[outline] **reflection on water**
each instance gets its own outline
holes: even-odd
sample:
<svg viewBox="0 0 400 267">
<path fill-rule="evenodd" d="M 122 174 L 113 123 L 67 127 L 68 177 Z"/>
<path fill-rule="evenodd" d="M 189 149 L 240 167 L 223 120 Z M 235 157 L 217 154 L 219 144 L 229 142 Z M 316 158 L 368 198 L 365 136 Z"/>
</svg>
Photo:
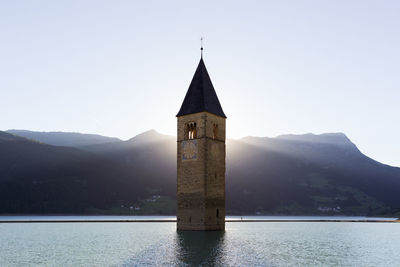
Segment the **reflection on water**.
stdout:
<svg viewBox="0 0 400 267">
<path fill-rule="evenodd" d="M 225 231 L 210 231 L 206 232 L 196 231 L 177 231 L 176 235 L 176 239 L 177 247 L 176 254 L 177 260 L 174 262 L 179 262 L 184 265 L 193 266 L 219 266 L 223 265 L 222 263 L 223 247 Z"/>
<path fill-rule="evenodd" d="M 226 232 L 176 232 L 176 223 L 18 223 L 0 224 L 0 266 L 124 266 L 128 267 L 137 266 L 335 266 L 399 266 L 400 258 L 400 223 L 337 223 L 333 222 L 321 223 L 294 222 L 286 223 L 274 222 L 270 223 L 254 222 L 248 223 L 226 223 Z"/>
</svg>

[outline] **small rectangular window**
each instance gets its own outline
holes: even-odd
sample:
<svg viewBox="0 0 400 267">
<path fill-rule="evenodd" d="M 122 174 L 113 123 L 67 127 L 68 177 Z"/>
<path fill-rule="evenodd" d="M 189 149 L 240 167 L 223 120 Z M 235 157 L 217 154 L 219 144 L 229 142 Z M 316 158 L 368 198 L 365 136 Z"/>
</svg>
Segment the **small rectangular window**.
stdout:
<svg viewBox="0 0 400 267">
<path fill-rule="evenodd" d="M 213 139 L 217 139 L 218 137 L 218 124 L 213 124 Z"/>
</svg>

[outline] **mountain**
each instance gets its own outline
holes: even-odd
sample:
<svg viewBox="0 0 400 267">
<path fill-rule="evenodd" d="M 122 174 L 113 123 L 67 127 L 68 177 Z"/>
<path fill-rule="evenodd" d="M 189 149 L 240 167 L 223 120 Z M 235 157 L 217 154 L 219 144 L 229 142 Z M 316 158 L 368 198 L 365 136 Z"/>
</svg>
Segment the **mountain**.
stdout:
<svg viewBox="0 0 400 267">
<path fill-rule="evenodd" d="M 6 132 L 33 140 L 52 145 L 57 146 L 64 146 L 77 147 L 97 144 L 101 144 L 122 141 L 117 138 L 101 136 L 102 135 L 90 134 L 75 133 L 67 132 L 43 132 L 23 130 L 13 130 L 7 130 Z"/>
<path fill-rule="evenodd" d="M 91 213 L 131 213 L 134 207 L 137 213 L 173 213 L 175 208 L 176 172 L 176 137 L 163 135 L 151 130 L 126 141 L 117 140 L 112 142 L 74 147 L 59 147 L 37 142 L 0 131 L 0 213 Z M 384 165 L 362 154 L 352 142 L 342 133 L 333 133 L 318 135 L 284 135 L 276 138 L 258 137 L 250 137 L 227 141 L 227 161 L 226 184 L 227 214 L 324 214 L 371 215 L 388 214 L 400 211 L 400 196 L 397 191 L 400 186 L 400 168 Z"/>
<path fill-rule="evenodd" d="M 107 155 L 94 153 L 71 147 L 60 147 L 41 143 L 0 131 L 0 213 L 86 213 L 92 210 L 105 210 L 121 204 L 132 205 L 140 199 L 146 199 L 150 193 L 173 195 L 174 191 L 173 181 L 166 182 L 160 178 L 163 171 L 150 164 L 142 164 L 148 161 L 142 158 L 158 159 L 159 154 L 153 155 L 156 150 L 152 145 L 146 146 L 144 153 L 137 150 L 132 157 L 121 158 L 121 162 L 112 159 Z M 173 171 L 169 170 L 172 181 Z"/>
<path fill-rule="evenodd" d="M 165 135 L 159 133 L 154 130 L 149 130 L 130 139 L 126 141 L 121 141 L 121 140 L 114 142 L 99 144 L 95 144 L 83 146 L 79 147 L 83 150 L 100 153 L 111 153 L 124 151 L 129 150 L 131 151 L 132 149 L 154 144 L 166 141 L 172 144 L 175 138 L 171 136 Z"/>
<path fill-rule="evenodd" d="M 377 162 L 362 154 L 352 142 L 342 133 L 315 135 L 310 134 L 297 136 L 293 135 L 280 136 L 276 138 L 267 138 L 247 137 L 227 145 L 236 151 L 227 152 L 228 171 L 233 175 L 228 174 L 231 180 L 227 185 L 227 195 L 230 199 L 228 203 L 228 208 L 242 213 L 247 211 L 249 206 L 262 213 L 301 214 L 320 211 L 321 213 L 368 214 L 384 213 L 392 208 L 396 210 L 400 208 L 400 198 L 396 192 L 400 186 L 400 168 L 391 167 Z"/>
</svg>

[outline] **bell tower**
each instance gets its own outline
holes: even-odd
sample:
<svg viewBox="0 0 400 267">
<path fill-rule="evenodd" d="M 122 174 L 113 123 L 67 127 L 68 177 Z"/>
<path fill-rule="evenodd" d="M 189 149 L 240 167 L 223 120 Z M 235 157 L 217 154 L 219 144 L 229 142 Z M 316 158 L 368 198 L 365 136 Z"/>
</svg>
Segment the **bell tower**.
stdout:
<svg viewBox="0 0 400 267">
<path fill-rule="evenodd" d="M 225 225 L 225 125 L 226 117 L 223 111 L 209 76 L 202 57 L 196 70 L 177 117 L 177 188 L 177 230 L 225 230 Z"/>
</svg>

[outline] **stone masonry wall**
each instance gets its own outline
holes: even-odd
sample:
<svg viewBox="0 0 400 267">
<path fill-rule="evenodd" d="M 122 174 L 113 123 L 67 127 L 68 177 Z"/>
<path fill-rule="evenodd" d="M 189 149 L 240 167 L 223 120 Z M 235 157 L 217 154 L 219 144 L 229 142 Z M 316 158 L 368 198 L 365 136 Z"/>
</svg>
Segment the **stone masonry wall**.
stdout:
<svg viewBox="0 0 400 267">
<path fill-rule="evenodd" d="M 206 112 L 202 112 L 178 117 L 177 164 L 177 224 L 178 230 L 223 230 L 225 226 L 224 219 L 225 221 L 225 118 L 220 117 Z M 196 159 L 186 160 L 182 160 L 182 144 L 185 140 L 185 126 L 190 122 L 196 122 L 197 130 L 197 155 Z M 214 124 L 218 125 L 218 132 L 216 136 L 215 135 Z"/>
</svg>

